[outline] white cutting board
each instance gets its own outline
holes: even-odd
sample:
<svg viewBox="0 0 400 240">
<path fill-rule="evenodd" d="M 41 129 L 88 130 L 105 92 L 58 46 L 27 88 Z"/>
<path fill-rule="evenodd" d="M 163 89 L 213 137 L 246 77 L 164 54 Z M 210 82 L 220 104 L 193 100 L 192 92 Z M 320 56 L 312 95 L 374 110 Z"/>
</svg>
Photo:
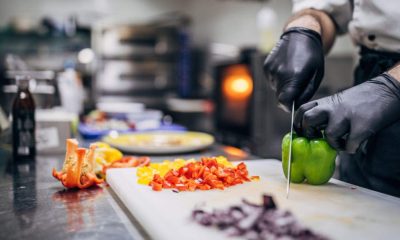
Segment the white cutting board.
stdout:
<svg viewBox="0 0 400 240">
<path fill-rule="evenodd" d="M 254 202 L 260 203 L 262 194 L 267 193 L 272 195 L 279 208 L 291 210 L 302 224 L 309 227 L 315 231 L 333 239 L 400 239 L 400 199 L 351 185 L 332 179 L 328 184 L 321 186 L 313 186 L 305 184 L 291 184 L 291 190 L 289 199 L 285 199 L 286 181 L 283 175 L 280 162 L 276 160 L 254 160 L 246 162 L 250 175 L 260 175 L 261 181 L 246 183 L 223 190 L 218 190 L 174 193 L 170 189 L 159 192 L 152 191 L 150 187 L 137 184 L 136 170 L 132 168 L 118 169 L 108 169 L 107 174 L 107 181 L 132 214 L 140 223 L 151 237 L 158 240 L 172 240 L 189 239 L 193 240 L 216 239 L 232 239 L 216 229 L 203 227 L 191 221 L 191 213 L 195 206 L 205 206 L 208 210 L 217 207 L 225 207 L 239 203 L 244 198 Z"/>
</svg>

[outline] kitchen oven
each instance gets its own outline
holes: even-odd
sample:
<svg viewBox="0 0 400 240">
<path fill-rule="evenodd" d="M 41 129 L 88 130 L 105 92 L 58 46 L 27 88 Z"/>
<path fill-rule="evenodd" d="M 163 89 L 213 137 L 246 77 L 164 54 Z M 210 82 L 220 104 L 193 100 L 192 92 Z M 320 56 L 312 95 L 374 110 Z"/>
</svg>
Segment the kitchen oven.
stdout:
<svg viewBox="0 0 400 240">
<path fill-rule="evenodd" d="M 215 112 L 216 132 L 217 139 L 223 143 L 241 148 L 247 150 L 256 155 L 263 157 L 279 157 L 281 140 L 284 134 L 289 131 L 290 123 L 290 119 L 289 114 L 278 108 L 274 93 L 270 88 L 262 70 L 263 62 L 266 56 L 255 50 L 246 50 L 241 52 L 241 57 L 237 60 L 221 63 L 215 66 L 214 71 L 214 75 L 216 82 L 215 94 L 216 110 Z"/>
</svg>

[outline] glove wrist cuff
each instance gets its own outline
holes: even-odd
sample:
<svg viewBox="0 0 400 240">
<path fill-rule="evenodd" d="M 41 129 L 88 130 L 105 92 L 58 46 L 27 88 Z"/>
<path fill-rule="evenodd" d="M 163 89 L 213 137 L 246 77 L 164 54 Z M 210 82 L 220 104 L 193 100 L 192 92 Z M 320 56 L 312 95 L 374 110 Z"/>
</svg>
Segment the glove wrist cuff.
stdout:
<svg viewBox="0 0 400 240">
<path fill-rule="evenodd" d="M 288 28 L 281 36 L 281 38 L 286 35 L 295 33 L 296 34 L 301 34 L 309 37 L 319 42 L 321 45 L 322 47 L 322 40 L 321 36 L 318 32 L 308 28 L 302 27 L 290 27 L 292 28 Z"/>
<path fill-rule="evenodd" d="M 389 73 L 385 72 L 378 77 L 380 81 L 384 83 L 392 92 L 398 99 L 400 102 L 400 82 L 390 75 Z"/>
</svg>

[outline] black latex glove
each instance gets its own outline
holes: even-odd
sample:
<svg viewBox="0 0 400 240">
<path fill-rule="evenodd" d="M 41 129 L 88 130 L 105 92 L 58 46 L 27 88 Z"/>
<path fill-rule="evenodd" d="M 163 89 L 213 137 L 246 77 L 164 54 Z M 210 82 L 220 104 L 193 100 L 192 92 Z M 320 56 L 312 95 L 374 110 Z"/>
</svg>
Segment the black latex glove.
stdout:
<svg viewBox="0 0 400 240">
<path fill-rule="evenodd" d="M 295 116 L 294 125 L 296 131 L 302 133 L 308 137 L 312 137 L 313 133 L 323 130 L 329 144 L 337 150 L 343 150 L 349 153 L 355 153 L 363 141 L 368 139 L 372 135 L 400 119 L 400 83 L 388 74 L 385 73 L 363 83 L 328 97 L 313 101 L 305 104 L 300 107 Z"/>
<path fill-rule="evenodd" d="M 310 99 L 315 93 L 319 86 L 324 74 L 324 54 L 321 37 L 317 32 L 306 28 L 295 27 L 289 29 L 283 34 L 278 42 L 266 59 L 264 65 L 264 73 L 270 80 L 272 87 L 276 92 L 279 103 L 283 106 L 285 110 L 290 110 L 294 99 L 296 108 Z"/>
</svg>

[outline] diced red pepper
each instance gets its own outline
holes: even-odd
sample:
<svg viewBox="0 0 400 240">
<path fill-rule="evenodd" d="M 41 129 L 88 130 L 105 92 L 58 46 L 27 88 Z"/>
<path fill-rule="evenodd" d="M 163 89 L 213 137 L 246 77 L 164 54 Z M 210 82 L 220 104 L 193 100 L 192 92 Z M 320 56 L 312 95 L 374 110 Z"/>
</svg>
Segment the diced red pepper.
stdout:
<svg viewBox="0 0 400 240">
<path fill-rule="evenodd" d="M 256 176 L 252 177 L 248 177 L 248 171 L 246 165 L 243 163 L 238 164 L 237 167 L 228 167 L 222 164 L 218 164 L 215 158 L 202 158 L 201 161 L 188 163 L 176 170 L 172 169 L 166 173 L 163 178 L 157 174 L 153 175 L 153 179 L 149 184 L 155 191 L 159 191 L 163 188 L 167 189 L 169 188 L 176 189 L 179 191 L 194 191 L 197 189 L 201 190 L 220 189 L 222 190 L 228 187 L 249 181 L 260 178 Z"/>
<path fill-rule="evenodd" d="M 161 191 L 163 187 L 164 186 L 160 183 L 158 183 L 152 182 L 151 185 L 153 190 L 156 191 Z"/>
<path fill-rule="evenodd" d="M 127 168 L 131 167 L 148 166 L 150 163 L 150 158 L 148 157 L 141 157 L 129 156 L 125 156 L 120 159 L 111 163 L 111 164 L 103 166 L 103 173 L 105 174 L 107 169 L 112 168 Z"/>
</svg>

